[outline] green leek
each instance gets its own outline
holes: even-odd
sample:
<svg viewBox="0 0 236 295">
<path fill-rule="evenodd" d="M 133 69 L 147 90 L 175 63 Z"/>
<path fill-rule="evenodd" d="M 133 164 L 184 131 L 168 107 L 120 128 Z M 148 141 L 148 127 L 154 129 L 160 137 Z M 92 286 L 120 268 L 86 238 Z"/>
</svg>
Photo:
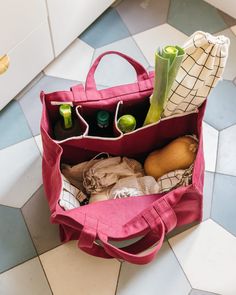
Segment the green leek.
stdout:
<svg viewBox="0 0 236 295">
<path fill-rule="evenodd" d="M 150 124 L 154 123 L 160 120 L 162 114 L 167 101 L 168 95 L 175 79 L 182 62 L 185 52 L 181 47 L 177 46 L 166 46 L 161 52 L 160 48 L 155 54 L 155 74 L 154 89 L 153 93 L 151 97 L 151 102 L 146 118 L 144 122 L 144 126 Z"/>
</svg>

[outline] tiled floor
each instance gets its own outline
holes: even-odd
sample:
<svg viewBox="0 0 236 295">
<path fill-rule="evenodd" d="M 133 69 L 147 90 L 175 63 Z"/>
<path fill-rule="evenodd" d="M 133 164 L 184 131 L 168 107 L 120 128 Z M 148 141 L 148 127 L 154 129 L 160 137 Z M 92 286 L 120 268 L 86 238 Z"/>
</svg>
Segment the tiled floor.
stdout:
<svg viewBox="0 0 236 295">
<path fill-rule="evenodd" d="M 19 100 L 14 100 L 0 112 L 0 129 L 1 133 L 0 150 L 1 181 L 0 196 L 0 295 L 45 295 L 49 294 L 62 295 L 144 295 L 208 295 L 213 294 L 236 295 L 235 267 L 236 263 L 236 105 L 236 21 L 201 0 L 122 0 L 110 8 L 63 53 L 45 69 L 43 77 Z M 91 63 L 102 52 L 108 50 L 119 50 L 138 60 L 148 69 L 154 66 L 154 50 L 159 46 L 170 44 L 182 44 L 195 30 L 204 30 L 217 35 L 224 34 L 231 39 L 230 55 L 223 79 L 210 94 L 204 121 L 204 147 L 206 162 L 203 222 L 178 234 L 169 236 L 154 262 L 144 266 L 139 266 L 91 257 L 77 249 L 75 241 L 61 245 L 58 236 L 58 227 L 49 223 L 49 210 L 44 194 L 41 175 L 41 164 L 42 150 L 39 127 L 41 108 L 39 93 L 42 89 L 48 92 L 66 89 L 78 82 L 84 82 Z M 135 72 L 119 57 L 109 56 L 104 59 L 96 73 L 96 82 L 102 87 L 135 81 Z"/>
</svg>

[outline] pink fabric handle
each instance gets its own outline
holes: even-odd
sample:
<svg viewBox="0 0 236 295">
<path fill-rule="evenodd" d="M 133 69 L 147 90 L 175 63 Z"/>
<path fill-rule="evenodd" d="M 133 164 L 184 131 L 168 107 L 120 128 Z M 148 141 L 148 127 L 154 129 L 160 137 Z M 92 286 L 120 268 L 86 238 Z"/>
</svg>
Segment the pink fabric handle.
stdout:
<svg viewBox="0 0 236 295">
<path fill-rule="evenodd" d="M 131 246 L 128 246 L 121 249 L 109 243 L 109 237 L 105 234 L 106 230 L 106 226 L 100 223 L 99 227 L 97 220 L 86 216 L 83 230 L 79 239 L 78 246 L 88 253 L 102 257 L 114 257 L 134 263 L 139 264 L 144 264 L 150 262 L 154 257 L 161 247 L 164 239 L 165 233 L 170 231 L 177 225 L 177 219 L 174 211 L 165 198 L 161 198 L 150 208 L 145 209 L 137 218 L 132 221 L 133 226 L 139 224 L 140 228 L 140 232 L 142 232 L 144 228 L 149 229 L 147 234 L 140 240 Z M 103 247 L 94 244 L 96 237 L 98 237 L 102 243 Z M 138 254 L 155 245 L 147 254 L 142 256 Z"/>
<path fill-rule="evenodd" d="M 143 255 L 130 253 L 113 245 L 108 242 L 108 237 L 103 234 L 99 233 L 98 234 L 99 238 L 101 241 L 106 252 L 113 257 L 127 261 L 131 263 L 140 264 L 145 264 L 153 260 L 155 256 L 159 251 L 163 243 L 165 235 L 165 226 L 160 217 L 159 219 L 159 225 L 158 236 L 161 236 L 160 237 L 157 243 L 148 253 L 144 254 Z M 155 237 L 157 234 L 156 232 Z"/>
<path fill-rule="evenodd" d="M 116 51 L 108 51 L 97 57 L 97 58 L 94 62 L 88 73 L 85 84 L 85 91 L 88 97 L 92 97 L 95 99 L 101 99 L 101 98 L 98 91 L 96 87 L 96 83 L 94 77 L 95 72 L 98 66 L 101 59 L 106 55 L 114 54 L 120 56 L 130 63 L 133 67 L 135 70 L 137 74 L 137 79 L 139 83 L 150 78 L 145 68 L 139 63 L 130 57 L 120 52 Z"/>
</svg>

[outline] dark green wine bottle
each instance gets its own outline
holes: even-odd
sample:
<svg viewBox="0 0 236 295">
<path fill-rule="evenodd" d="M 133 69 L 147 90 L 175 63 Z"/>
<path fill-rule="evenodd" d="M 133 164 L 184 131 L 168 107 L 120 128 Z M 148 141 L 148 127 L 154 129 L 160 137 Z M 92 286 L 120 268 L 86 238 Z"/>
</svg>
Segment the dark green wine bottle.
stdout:
<svg viewBox="0 0 236 295">
<path fill-rule="evenodd" d="M 72 114 L 72 109 L 70 105 L 68 104 L 61 104 L 59 108 L 59 113 L 61 117 L 56 123 L 54 127 L 54 136 L 56 140 L 63 140 L 67 138 L 75 136 L 80 136 L 81 132 L 78 120 L 75 119 Z"/>
</svg>

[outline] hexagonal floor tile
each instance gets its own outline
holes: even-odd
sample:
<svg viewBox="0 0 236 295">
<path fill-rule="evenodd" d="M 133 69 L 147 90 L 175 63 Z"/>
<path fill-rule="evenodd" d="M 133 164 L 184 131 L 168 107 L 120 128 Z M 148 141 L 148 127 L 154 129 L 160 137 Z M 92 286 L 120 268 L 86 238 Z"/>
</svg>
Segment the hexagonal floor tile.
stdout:
<svg viewBox="0 0 236 295">
<path fill-rule="evenodd" d="M 205 165 L 205 169 L 208 171 L 215 172 L 216 166 L 217 151 L 218 141 L 218 131 L 214 128 L 207 124 L 208 123 L 203 122 L 203 145 L 204 151 Z"/>
<path fill-rule="evenodd" d="M 230 81 L 224 80 L 219 82 L 209 95 L 207 105 L 206 112 L 204 117 L 204 121 L 208 123 L 216 129 L 221 130 L 230 126 L 236 123 L 236 115 L 235 117 L 236 109 L 236 86 Z"/>
<path fill-rule="evenodd" d="M 220 174 L 216 174 L 215 179 L 214 188 L 214 192 L 212 206 L 212 211 L 211 215 L 212 219 L 221 225 L 227 230 L 231 233 L 236 236 L 236 218 L 235 220 L 236 212 L 236 177 L 225 175 Z"/>
<path fill-rule="evenodd" d="M 144 1 L 136 0 L 125 0 L 117 5 L 116 9 L 125 23 L 132 35 L 146 30 L 159 25 L 165 23 L 167 19 L 168 10 L 169 6 L 169 0 L 164 1 L 160 0 L 142 0 Z"/>
<path fill-rule="evenodd" d="M 21 208 L 24 204 L 39 187 L 42 183 L 41 168 L 42 163 L 41 155 L 37 146 L 35 142 L 34 138 L 32 138 L 11 146 L 0 151 L 0 164 L 1 168 L 0 173 L 1 184 L 0 189 L 0 204 Z"/>
<path fill-rule="evenodd" d="M 44 76 L 24 95 L 19 99 L 19 102 L 26 118 L 34 136 L 38 135 L 40 132 L 40 122 L 42 110 L 42 105 L 40 99 L 40 92 L 43 91 L 46 93 L 57 91 L 69 90 L 71 86 L 78 84 L 78 82 L 74 80 L 70 80 L 48 76 Z"/>
<path fill-rule="evenodd" d="M 98 67 L 95 73 L 95 79 L 97 84 L 109 86 L 113 86 L 135 82 L 137 79 L 137 75 L 134 69 L 127 61 L 120 57 L 112 54 L 113 55 L 108 55 L 103 58 L 100 62 Z M 131 37 L 115 42 L 95 50 L 94 59 L 99 56 L 103 52 L 111 50 L 119 51 L 131 57 L 139 62 L 146 68 L 148 67 L 148 63 L 140 50 L 132 38 Z"/>
<path fill-rule="evenodd" d="M 42 156 L 43 154 L 43 153 L 42 139 L 41 135 L 37 135 L 39 136 L 35 136 L 34 138 L 39 150 Z"/>
<path fill-rule="evenodd" d="M 235 36 L 236 34 L 236 25 L 230 28 L 234 34 Z"/>
<path fill-rule="evenodd" d="M 235 275 L 236 253 L 236 238 L 229 233 L 213 221 L 209 219 L 198 225 L 170 239 L 169 242 L 189 280 L 193 288 L 215 293 L 227 295 L 232 295 L 236 293 Z"/>
<path fill-rule="evenodd" d="M 7 147 L 29 138 L 32 136 L 31 132 L 26 120 L 23 112 L 18 102 L 13 100 L 0 112 L 0 130 L 1 134 L 0 149 L 6 148 Z"/>
<path fill-rule="evenodd" d="M 76 39 L 72 44 L 47 67 L 44 71 L 46 75 L 58 77 L 71 80 L 81 81 L 85 81 L 92 59 L 94 51 L 94 49 L 86 43 L 80 39 Z"/>
<path fill-rule="evenodd" d="M 155 65 L 155 52 L 158 48 L 159 47 L 163 47 L 167 45 L 174 44 L 183 45 L 187 39 L 188 37 L 184 34 L 173 27 L 167 24 L 163 24 L 163 25 L 158 26 L 133 36 L 134 39 L 142 51 L 144 55 L 147 59 L 150 65 L 153 66 Z"/>
<path fill-rule="evenodd" d="M 229 27 L 234 26 L 236 23 L 236 19 L 227 14 L 222 11 L 217 9 L 217 10 L 219 14 L 227 25 Z"/>
<path fill-rule="evenodd" d="M 60 244 L 59 234 L 59 230 L 58 225 L 52 224 L 50 222 L 50 213 L 49 208 L 42 185 L 40 188 L 22 208 L 22 213 L 24 217 L 30 233 L 37 251 L 40 254 L 54 248 Z"/>
<path fill-rule="evenodd" d="M 221 295 L 219 294 L 214 293 L 201 290 L 198 290 L 194 289 L 188 294 L 191 295 Z"/>
<path fill-rule="evenodd" d="M 9 295 L 17 294 L 18 295 L 33 295 L 31 294 L 38 295 L 51 295 L 52 293 L 49 286 L 38 258 L 34 258 L 0 275 L 0 294 Z"/>
<path fill-rule="evenodd" d="M 217 9 L 202 0 L 194 1 L 196 0 L 171 0 L 170 5 L 168 17 L 168 21 L 167 22 L 176 28 L 188 35 L 190 35 L 198 30 L 205 31 L 212 33 L 218 32 L 228 27 L 228 26 L 224 21 L 220 14 L 218 13 Z"/>
<path fill-rule="evenodd" d="M 213 194 L 214 178 L 214 173 L 206 172 L 205 171 L 204 182 L 204 187 L 203 198 L 204 196 L 203 203 L 203 220 L 210 218 L 212 203 Z"/>
<path fill-rule="evenodd" d="M 234 125 L 220 132 L 219 139 L 218 157 L 217 162 L 216 171 L 220 173 L 236 176 L 236 125 Z"/>
<path fill-rule="evenodd" d="M 36 252 L 29 234 L 27 229 L 22 215 L 19 209 L 2 206 L 0 204 L 0 234 L 1 238 L 0 247 L 0 273 L 9 269 L 19 264 L 36 256 Z"/>
<path fill-rule="evenodd" d="M 149 264 L 140 266 L 134 265 L 127 263 L 123 263 L 121 269 L 117 291 L 116 295 L 139 295 L 143 294 L 154 295 L 158 294 L 179 295 L 188 295 L 191 288 L 189 283 L 184 274 L 177 260 L 167 242 L 165 242 L 162 247 L 155 260 Z M 175 279 L 171 279 L 171 283 L 167 283 L 171 277 Z"/>
<path fill-rule="evenodd" d="M 116 287 L 118 275 L 120 267 L 120 263 L 113 259 L 103 259 L 91 256 L 86 254 L 77 248 L 76 242 L 72 241 L 58 247 L 41 255 L 40 258 L 44 269 L 53 292 L 56 295 L 75 294 L 76 289 L 76 294 L 89 295 L 99 294 L 106 295 L 114 295 Z"/>
<path fill-rule="evenodd" d="M 131 35 L 130 34 L 127 28 L 120 17 L 116 10 L 112 8 L 108 8 L 94 23 L 79 36 L 79 38 L 94 48 L 98 48 L 108 44 L 127 37 Z"/>
<path fill-rule="evenodd" d="M 236 76 L 236 58 L 235 54 L 236 50 L 236 37 L 230 29 L 228 29 L 215 34 L 216 35 L 223 35 L 229 38 L 230 39 L 230 43 L 228 59 L 226 65 L 223 75 L 223 78 L 227 80 L 233 80 Z"/>
</svg>

